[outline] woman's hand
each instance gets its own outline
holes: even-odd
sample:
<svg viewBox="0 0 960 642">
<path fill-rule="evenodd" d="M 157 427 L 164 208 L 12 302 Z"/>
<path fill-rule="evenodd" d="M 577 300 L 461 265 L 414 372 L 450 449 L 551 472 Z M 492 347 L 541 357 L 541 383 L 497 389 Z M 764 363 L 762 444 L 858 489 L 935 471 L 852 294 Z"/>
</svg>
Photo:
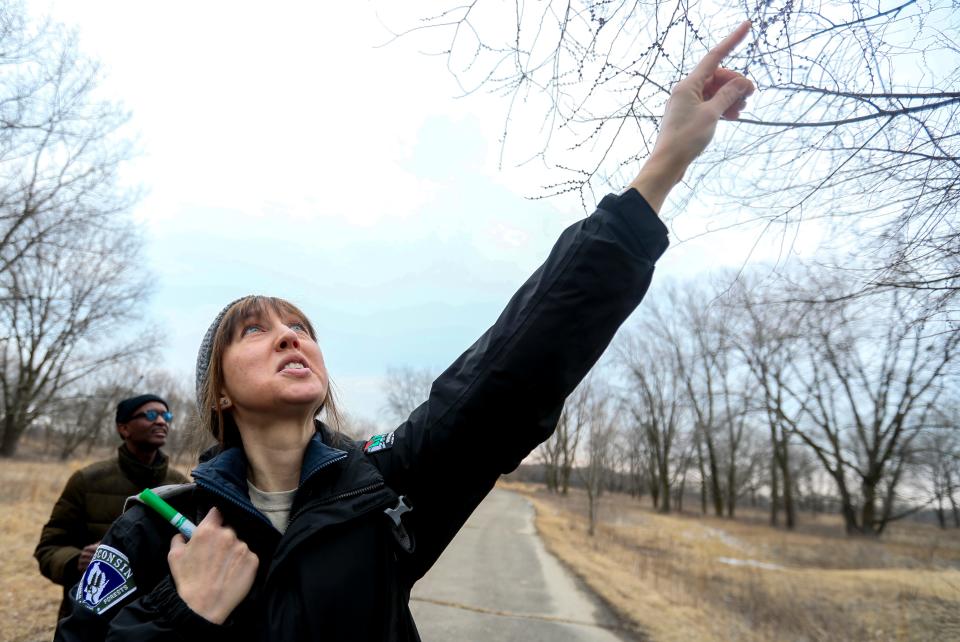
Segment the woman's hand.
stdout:
<svg viewBox="0 0 960 642">
<path fill-rule="evenodd" d="M 180 533 L 173 538 L 168 556 L 168 561 L 178 593 L 191 610 L 213 623 L 222 624 L 246 596 L 252 587 L 259 563 L 258 557 L 237 536 L 232 528 L 223 525 L 222 517 L 216 508 L 212 508 L 199 525 L 188 543 Z"/>
<path fill-rule="evenodd" d="M 746 104 L 746 98 L 754 92 L 755 88 L 752 82 L 739 73 L 720 67 L 722 60 L 733 51 L 749 32 L 751 22 L 744 22 L 717 46 L 711 50 L 688 76 L 675 85 L 662 120 L 660 134 L 651 155 L 638 176 L 630 185 L 639 191 L 655 210 L 659 211 L 668 192 L 682 177 L 687 167 L 706 147 L 713 137 L 719 118 L 736 119 Z"/>
</svg>

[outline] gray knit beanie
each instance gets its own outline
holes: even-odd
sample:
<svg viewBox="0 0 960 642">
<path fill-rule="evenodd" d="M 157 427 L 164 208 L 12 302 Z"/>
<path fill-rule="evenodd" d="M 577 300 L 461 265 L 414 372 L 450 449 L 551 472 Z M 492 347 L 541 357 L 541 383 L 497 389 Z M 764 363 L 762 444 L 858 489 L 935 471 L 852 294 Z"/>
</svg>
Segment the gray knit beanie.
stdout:
<svg viewBox="0 0 960 642">
<path fill-rule="evenodd" d="M 207 381 L 214 340 L 218 329 L 229 309 L 239 302 L 257 296 L 255 295 L 247 295 L 231 302 L 221 310 L 210 325 L 203 338 L 198 352 L 196 366 L 196 403 L 202 417 L 208 410 L 203 407 L 203 391 Z"/>
</svg>

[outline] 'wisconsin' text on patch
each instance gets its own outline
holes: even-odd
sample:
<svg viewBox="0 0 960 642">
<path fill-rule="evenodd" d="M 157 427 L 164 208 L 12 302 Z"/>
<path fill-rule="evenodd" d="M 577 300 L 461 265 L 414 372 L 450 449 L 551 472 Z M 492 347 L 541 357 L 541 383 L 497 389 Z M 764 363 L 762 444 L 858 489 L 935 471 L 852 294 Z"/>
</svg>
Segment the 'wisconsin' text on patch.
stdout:
<svg viewBox="0 0 960 642">
<path fill-rule="evenodd" d="M 80 582 L 75 599 L 80 604 L 100 615 L 122 600 L 123 598 L 136 590 L 132 570 L 127 557 L 120 551 L 107 545 L 99 545 Z"/>
</svg>

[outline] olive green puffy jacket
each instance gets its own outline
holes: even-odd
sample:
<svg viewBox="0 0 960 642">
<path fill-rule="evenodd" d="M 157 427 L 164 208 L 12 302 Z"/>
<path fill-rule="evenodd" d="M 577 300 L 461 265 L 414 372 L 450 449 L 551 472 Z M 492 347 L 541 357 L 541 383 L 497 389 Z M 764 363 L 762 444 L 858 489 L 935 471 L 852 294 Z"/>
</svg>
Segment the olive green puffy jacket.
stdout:
<svg viewBox="0 0 960 642">
<path fill-rule="evenodd" d="M 82 548 L 101 539 L 115 519 L 120 516 L 127 498 L 143 490 L 167 484 L 183 483 L 188 480 L 179 472 L 168 469 L 168 458 L 160 451 L 150 466 L 138 462 L 122 444 L 115 458 L 94 463 L 76 472 L 70 477 L 43 530 L 34 553 L 42 574 L 54 582 L 64 586 L 64 601 L 61 605 L 59 617 L 64 617 L 69 611 L 65 593 L 81 578 L 77 563 Z"/>
</svg>

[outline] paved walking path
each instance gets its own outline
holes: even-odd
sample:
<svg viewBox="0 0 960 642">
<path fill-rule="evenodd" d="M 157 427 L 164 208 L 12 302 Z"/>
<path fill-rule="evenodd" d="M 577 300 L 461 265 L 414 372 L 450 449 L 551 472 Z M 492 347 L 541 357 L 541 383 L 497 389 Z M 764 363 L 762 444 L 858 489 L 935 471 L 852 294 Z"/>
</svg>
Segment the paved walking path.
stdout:
<svg viewBox="0 0 960 642">
<path fill-rule="evenodd" d="M 411 601 L 411 608 L 424 642 L 442 642 L 448 640 L 482 641 L 618 642 L 629 638 L 616 630 L 616 621 L 545 548 L 536 534 L 533 523 L 534 509 L 528 501 L 516 493 L 495 489 L 483 502 L 433 568 L 415 587 Z"/>
</svg>

